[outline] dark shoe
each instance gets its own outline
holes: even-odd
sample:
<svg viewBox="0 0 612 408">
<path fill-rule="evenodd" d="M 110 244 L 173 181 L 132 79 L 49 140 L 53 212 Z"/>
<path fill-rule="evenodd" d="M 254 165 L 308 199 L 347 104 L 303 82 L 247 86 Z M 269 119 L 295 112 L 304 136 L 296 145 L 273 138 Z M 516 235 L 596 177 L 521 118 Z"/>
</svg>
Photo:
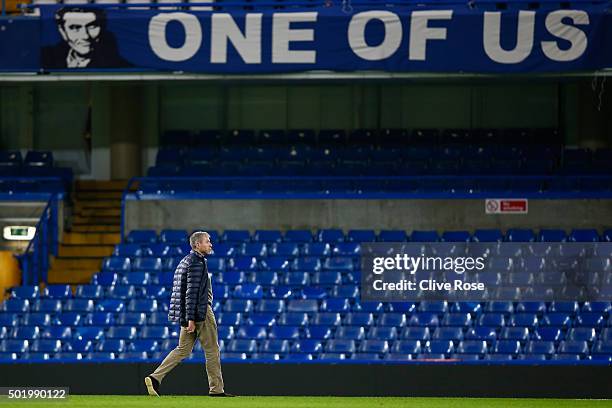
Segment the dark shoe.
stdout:
<svg viewBox="0 0 612 408">
<path fill-rule="evenodd" d="M 217 394 L 209 394 L 209 396 L 214 397 L 236 397 L 235 395 L 227 393 L 219 393 Z"/>
<path fill-rule="evenodd" d="M 152 396 L 160 396 L 159 389 L 159 381 L 154 378 L 150 376 L 146 376 L 148 377 L 145 377 L 145 384 L 147 388 L 148 394 Z"/>
</svg>

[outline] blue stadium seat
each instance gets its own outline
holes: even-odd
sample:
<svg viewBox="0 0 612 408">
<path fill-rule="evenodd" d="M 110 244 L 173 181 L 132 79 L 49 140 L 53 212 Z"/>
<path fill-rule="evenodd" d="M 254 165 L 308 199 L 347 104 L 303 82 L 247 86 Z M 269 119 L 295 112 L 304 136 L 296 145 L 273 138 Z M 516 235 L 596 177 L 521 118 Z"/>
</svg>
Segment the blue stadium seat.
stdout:
<svg viewBox="0 0 612 408">
<path fill-rule="evenodd" d="M 225 302 L 223 309 L 224 312 L 237 313 L 248 313 L 252 312 L 253 308 L 253 304 L 252 300 L 248 299 L 230 299 Z"/>
<path fill-rule="evenodd" d="M 446 313 L 440 324 L 443 326 L 456 326 L 465 327 L 470 326 L 472 321 L 470 313 Z"/>
<path fill-rule="evenodd" d="M 472 240 L 475 242 L 500 242 L 504 239 L 501 231 L 496 229 L 477 229 L 474 233 Z"/>
<path fill-rule="evenodd" d="M 519 302 L 515 308 L 516 312 L 521 313 L 532 313 L 541 314 L 546 312 L 546 304 L 543 302 L 538 302 L 532 301 L 530 302 Z"/>
<path fill-rule="evenodd" d="M 308 272 L 289 272 L 284 275 L 283 284 L 290 286 L 305 286 L 309 284 L 310 278 Z"/>
<path fill-rule="evenodd" d="M 74 328 L 73 333 L 74 339 L 79 340 L 98 340 L 103 339 L 105 335 L 103 327 L 85 326 L 81 326 Z"/>
<path fill-rule="evenodd" d="M 379 302 L 356 302 L 354 306 L 353 307 L 353 311 L 356 311 L 372 313 L 379 313 L 383 311 L 384 307 L 383 303 Z"/>
<path fill-rule="evenodd" d="M 497 333 L 495 327 L 482 326 L 476 327 L 468 329 L 465 335 L 465 340 L 481 340 L 492 341 L 497 339 Z"/>
<path fill-rule="evenodd" d="M 313 241 L 313 236 L 311 231 L 307 230 L 289 230 L 285 232 L 283 239 L 284 242 L 299 243 L 307 243 Z"/>
<path fill-rule="evenodd" d="M 120 313 L 118 316 L 116 321 L 118 325 L 133 326 L 143 326 L 146 322 L 146 313 L 130 312 L 125 313 Z"/>
<path fill-rule="evenodd" d="M 437 314 L 433 313 L 418 313 L 411 316 L 408 322 L 408 325 L 413 326 L 439 326 L 439 320 Z"/>
<path fill-rule="evenodd" d="M 353 261 L 353 258 L 349 257 L 334 257 L 330 258 L 326 258 L 323 264 L 323 269 L 327 271 L 332 271 L 349 272 L 355 270 L 355 265 Z"/>
<path fill-rule="evenodd" d="M 596 302 L 585 302 L 582 307 L 581 311 L 584 312 L 600 313 L 605 314 L 605 313 L 609 314 L 612 310 L 612 302 L 594 301 Z"/>
<path fill-rule="evenodd" d="M 406 232 L 402 230 L 380 230 L 378 237 L 378 241 L 383 242 L 406 242 L 408 239 Z"/>
<path fill-rule="evenodd" d="M 35 300 L 32 306 L 32 310 L 37 312 L 52 313 L 59 313 L 62 309 L 62 305 L 61 300 L 57 299 L 49 299 L 42 298 Z"/>
<path fill-rule="evenodd" d="M 604 316 L 600 313 L 582 313 L 577 315 L 574 321 L 575 326 L 580 327 L 601 327 L 605 324 L 605 320 Z"/>
<path fill-rule="evenodd" d="M 538 316 L 534 313 L 518 313 L 520 314 L 515 314 L 511 316 L 508 322 L 508 326 L 523 327 L 536 327 L 538 323 Z"/>
<path fill-rule="evenodd" d="M 537 239 L 534 233 L 531 229 L 509 229 L 506 234 L 505 240 L 509 242 L 533 242 Z"/>
<path fill-rule="evenodd" d="M 526 347 L 525 352 L 531 354 L 540 354 L 551 355 L 555 353 L 555 345 L 553 341 L 529 341 Z"/>
<path fill-rule="evenodd" d="M 313 339 L 326 340 L 332 338 L 332 332 L 329 326 L 310 326 L 305 329 L 305 334 L 306 338 Z"/>
<path fill-rule="evenodd" d="M 568 327 L 572 324 L 572 320 L 569 313 L 548 313 L 542 317 L 539 322 L 540 326 L 566 327 Z"/>
<path fill-rule="evenodd" d="M 115 256 L 109 257 L 104 259 L 102 267 L 103 271 L 114 272 L 129 272 L 131 269 L 131 259 L 128 257 L 124 257 Z"/>
<path fill-rule="evenodd" d="M 597 336 L 596 330 L 594 328 L 582 327 L 576 327 L 570 329 L 567 334 L 567 340 L 572 341 L 586 341 L 590 343 L 596 340 Z"/>
<path fill-rule="evenodd" d="M 347 241 L 357 243 L 366 242 L 376 242 L 376 233 L 372 230 L 349 230 L 347 236 Z"/>
<path fill-rule="evenodd" d="M 499 354 L 507 354 L 516 355 L 521 352 L 521 342 L 517 340 L 500 340 L 495 343 L 494 353 Z"/>
<path fill-rule="evenodd" d="M 463 333 L 461 327 L 438 327 L 434 332 L 432 336 L 432 340 L 449 340 L 458 341 L 463 340 Z"/>
<path fill-rule="evenodd" d="M 29 313 L 24 315 L 22 320 L 22 324 L 26 326 L 49 326 L 51 321 L 50 315 L 47 313 Z M 1 323 L 0 327 L 4 327 Z"/>
<path fill-rule="evenodd" d="M 155 230 L 134 230 L 130 231 L 126 239 L 126 243 L 150 244 L 157 242 L 157 235 Z"/>
<path fill-rule="evenodd" d="M 11 339 L 13 340 L 0 340 L 0 352 L 5 353 L 24 353 L 28 351 L 29 344 L 29 340 L 17 340 Z"/>
<path fill-rule="evenodd" d="M 277 256 L 288 257 L 294 257 L 299 255 L 299 248 L 298 243 L 292 242 L 284 242 L 276 244 L 272 247 L 271 253 Z"/>
<path fill-rule="evenodd" d="M 87 315 L 85 319 L 85 324 L 95 326 L 110 326 L 114 324 L 114 314 L 107 312 L 94 312 Z"/>
<path fill-rule="evenodd" d="M 123 285 L 130 285 L 141 286 L 148 285 L 152 283 L 151 275 L 147 272 L 132 272 L 127 274 L 123 277 L 121 281 Z"/>
<path fill-rule="evenodd" d="M 27 299 L 31 299 L 39 297 L 40 295 L 38 286 L 27 285 L 23 286 L 19 286 L 11 288 L 11 296 L 14 298 Z"/>
<path fill-rule="evenodd" d="M 418 312 L 428 312 L 440 314 L 448 312 L 448 303 L 445 301 L 421 301 L 418 308 Z"/>
<path fill-rule="evenodd" d="M 187 231 L 183 230 L 171 229 L 166 229 L 161 231 L 160 236 L 160 242 L 171 244 L 185 244 L 188 240 L 188 236 Z"/>
<path fill-rule="evenodd" d="M 116 245 L 113 252 L 113 256 L 121 258 L 130 257 L 136 257 L 148 255 L 152 255 L 143 250 L 142 246 L 139 244 L 123 243 Z"/>
<path fill-rule="evenodd" d="M 133 299 L 128 303 L 127 311 L 132 312 L 136 312 L 151 313 L 157 311 L 158 307 L 158 302 L 154 299 Z"/>
<path fill-rule="evenodd" d="M 129 286 L 120 285 L 112 286 L 108 288 L 106 295 L 107 298 L 114 299 L 120 299 L 124 300 L 133 298 L 136 292 L 134 286 L 128 285 Z"/>
<path fill-rule="evenodd" d="M 534 339 L 545 341 L 551 341 L 556 342 L 564 339 L 564 335 L 560 328 L 556 327 L 539 327 L 535 329 L 534 335 Z"/>
<path fill-rule="evenodd" d="M 257 312 L 266 313 L 273 313 L 278 314 L 284 311 L 285 305 L 284 301 L 281 299 L 262 299 L 258 304 L 256 308 Z"/>
<path fill-rule="evenodd" d="M 356 341 L 365 339 L 365 331 L 363 327 L 357 326 L 340 326 L 336 331 L 334 338 L 341 340 L 356 340 Z"/>
<path fill-rule="evenodd" d="M 257 344 L 255 340 L 239 339 L 234 339 L 236 340 L 231 340 L 226 348 L 227 351 L 233 353 L 253 353 L 257 351 Z"/>
<path fill-rule="evenodd" d="M 317 354 L 323 352 L 323 346 L 321 341 L 317 339 L 301 339 L 294 342 L 291 347 L 291 353 L 308 353 Z"/>
<path fill-rule="evenodd" d="M 132 340 L 137 337 L 137 332 L 136 327 L 122 326 L 117 326 L 115 327 L 110 327 L 106 333 L 104 337 L 111 339 L 127 339 Z"/>
<path fill-rule="evenodd" d="M 338 313 L 321 312 L 314 315 L 310 322 L 313 325 L 333 326 L 337 326 L 341 325 L 341 315 Z"/>
<path fill-rule="evenodd" d="M 430 332 L 428 327 L 406 327 L 402 329 L 401 336 L 400 334 L 401 339 L 426 341 L 430 339 Z"/>
<path fill-rule="evenodd" d="M 75 297 L 79 298 L 90 299 L 101 299 L 104 295 L 104 288 L 100 285 L 78 285 L 75 292 Z"/>
<path fill-rule="evenodd" d="M 468 242 L 472 239 L 468 231 L 445 231 L 442 235 L 440 240 L 443 242 Z"/>
<path fill-rule="evenodd" d="M 517 340 L 523 342 L 528 341 L 530 333 L 529 332 L 529 328 L 525 327 L 506 327 L 503 328 L 499 337 L 505 340 Z"/>
<path fill-rule="evenodd" d="M 99 342 L 96 347 L 96 350 L 100 352 L 111 353 L 120 353 L 126 351 L 126 345 L 125 340 L 121 339 L 106 339 Z"/>
<path fill-rule="evenodd" d="M 498 326 L 496 327 L 504 326 L 505 320 L 503 313 L 484 313 L 477 319 L 477 324 L 481 326 Z"/>
<path fill-rule="evenodd" d="M 276 324 L 276 315 L 273 313 L 251 313 L 246 320 L 246 325 L 257 326 L 263 326 L 270 327 Z"/>
<path fill-rule="evenodd" d="M 158 272 L 162 270 L 162 262 L 161 258 L 157 257 L 152 257 L 154 258 L 148 257 L 144 258 L 140 256 L 139 258 L 135 258 L 132 264 L 132 270 L 140 272 Z"/>
<path fill-rule="evenodd" d="M 81 324 L 82 318 L 80 314 L 75 312 L 65 312 L 56 315 L 53 324 L 59 326 L 78 326 Z"/>
<path fill-rule="evenodd" d="M 384 340 L 377 340 L 369 339 L 361 342 L 359 348 L 359 352 L 364 353 L 370 353 L 383 354 L 388 353 L 389 349 L 388 341 Z"/>
<path fill-rule="evenodd" d="M 543 242 L 566 242 L 567 238 L 565 231 L 560 229 L 541 229 L 538 236 L 538 241 Z"/>
<path fill-rule="evenodd" d="M 365 326 L 367 327 L 373 325 L 374 321 L 373 313 L 357 312 L 355 313 L 348 313 L 345 317 L 343 323 L 344 325 L 353 326 Z"/>
<path fill-rule="evenodd" d="M 87 299 L 69 299 L 64 303 L 63 308 L 63 312 L 78 312 L 83 314 L 91 312 L 94 310 L 94 304 L 93 300 Z"/>
<path fill-rule="evenodd" d="M 145 339 L 167 339 L 170 335 L 169 330 L 167 326 L 146 326 L 142 328 L 140 334 L 140 338 Z"/>
<path fill-rule="evenodd" d="M 322 229 L 317 232 L 316 237 L 317 237 L 317 241 L 325 243 L 336 243 L 343 242 L 345 239 L 343 231 L 340 229 Z"/>
<path fill-rule="evenodd" d="M 324 300 L 321 304 L 320 310 L 323 312 L 344 313 L 350 311 L 350 304 L 348 299 L 339 299 L 336 298 Z"/>
<path fill-rule="evenodd" d="M 263 257 L 267 256 L 267 248 L 266 244 L 257 242 L 253 242 L 251 243 L 247 243 L 243 244 L 242 250 L 241 252 L 243 256 L 252 257 Z"/>
<path fill-rule="evenodd" d="M 597 230 L 593 229 L 573 229 L 568 236 L 568 242 L 598 242 L 600 239 Z"/>
<path fill-rule="evenodd" d="M 578 302 L 564 301 L 560 302 L 551 302 L 549 308 L 549 312 L 558 312 L 563 313 L 574 314 L 579 311 L 579 307 Z"/>
<path fill-rule="evenodd" d="M 269 338 L 272 339 L 299 339 L 300 335 L 299 326 L 274 326 L 270 329 Z"/>
<path fill-rule="evenodd" d="M 323 242 L 314 242 L 310 243 L 306 243 L 302 245 L 302 254 L 311 257 L 325 257 L 331 255 L 331 247 L 329 243 Z"/>
<path fill-rule="evenodd" d="M 44 296 L 50 298 L 58 298 L 62 299 L 72 297 L 72 292 L 70 286 L 71 285 L 53 284 L 47 286 L 44 291 Z"/>
<path fill-rule="evenodd" d="M 53 339 L 68 340 L 72 338 L 72 328 L 68 327 L 50 326 L 52 327 L 46 327 L 41 334 L 41 338 L 46 339 Z"/>
<path fill-rule="evenodd" d="M 92 284 L 95 284 L 105 286 L 111 286 L 115 284 L 118 280 L 118 276 L 116 273 L 112 272 L 100 272 L 96 274 L 95 274 L 92 279 Z"/>
<path fill-rule="evenodd" d="M 256 242 L 267 243 L 265 244 L 272 243 L 280 243 L 282 240 L 282 233 L 278 230 L 256 230 L 253 239 Z"/>
<path fill-rule="evenodd" d="M 106 312 L 119 313 L 124 310 L 124 302 L 120 299 L 106 299 L 98 302 L 96 306 L 96 310 L 102 312 Z"/>
<path fill-rule="evenodd" d="M 61 340 L 57 339 L 41 339 L 39 340 L 35 340 L 30 343 L 29 350 L 30 352 L 47 353 L 56 353 L 62 351 L 62 344 Z"/>
<path fill-rule="evenodd" d="M 477 302 L 454 302 L 453 307 L 452 305 L 451 311 L 457 313 L 469 313 L 476 314 L 480 313 L 482 309 L 480 304 Z"/>
<path fill-rule="evenodd" d="M 289 349 L 289 343 L 287 340 L 277 339 L 267 340 L 263 341 L 259 348 L 260 353 L 287 353 Z"/>
<path fill-rule="evenodd" d="M 565 341 L 561 341 L 557 350 L 558 353 L 567 354 L 575 354 L 583 356 L 589 353 L 589 349 L 588 345 L 586 341 L 571 341 L 567 340 Z"/>
<path fill-rule="evenodd" d="M 30 305 L 30 301 L 27 299 L 9 298 L 0 306 L 2 311 L 6 312 L 19 313 L 25 313 L 29 311 Z M 44 310 L 36 310 L 39 311 L 46 311 Z M 39 299 L 39 301 L 43 299 Z"/>
<path fill-rule="evenodd" d="M 12 328 L 11 338 L 21 340 L 27 340 L 38 339 L 40 335 L 40 329 L 35 326 L 24 326 L 20 327 Z"/>
<path fill-rule="evenodd" d="M 270 288 L 270 295 L 272 298 L 281 299 L 286 299 L 295 298 L 298 292 L 297 290 L 293 290 L 291 286 L 282 286 L 278 285 L 280 286 L 274 286 Z"/>
<path fill-rule="evenodd" d="M 454 352 L 455 348 L 454 347 L 453 341 L 449 340 L 431 340 L 426 342 L 426 348 L 428 353 L 433 354 L 442 355 L 442 359 L 446 353 L 446 355 Z M 432 356 L 428 358 L 437 358 Z"/>
<path fill-rule="evenodd" d="M 88 339 L 81 339 L 75 338 L 72 340 L 64 342 L 64 346 L 66 351 L 78 353 L 84 353 L 93 350 L 93 342 Z"/>
<path fill-rule="evenodd" d="M 301 291 L 301 297 L 304 299 L 315 299 L 319 300 L 326 299 L 327 297 L 327 292 L 325 288 L 320 287 L 306 286 L 308 287 L 304 287 Z"/>
<path fill-rule="evenodd" d="M 329 353 L 354 353 L 356 350 L 356 346 L 354 340 L 329 340 L 325 346 L 325 351 Z"/>
<path fill-rule="evenodd" d="M 460 342 L 457 348 L 457 353 L 462 354 L 475 354 L 482 355 L 487 352 L 487 345 L 486 341 L 470 340 L 465 340 Z"/>
<path fill-rule="evenodd" d="M 277 321 L 277 325 L 297 326 L 299 327 L 308 325 L 308 313 L 282 313 Z"/>
<path fill-rule="evenodd" d="M 246 283 L 235 286 L 233 293 L 233 297 L 237 299 L 261 299 L 263 296 L 263 290 L 261 286 L 257 284 Z"/>
<path fill-rule="evenodd" d="M 413 230 L 410 236 L 410 242 L 437 242 L 441 239 L 437 232 L 432 230 L 429 231 Z"/>
<path fill-rule="evenodd" d="M 53 155 L 51 151 L 27 151 L 24 161 L 24 166 L 33 167 L 45 167 L 45 168 L 53 166 Z"/>
<path fill-rule="evenodd" d="M 223 312 L 218 314 L 217 312 L 216 317 L 218 325 L 239 326 L 242 322 L 242 312 Z"/>
<path fill-rule="evenodd" d="M 227 268 L 234 271 L 255 271 L 259 270 L 259 265 L 256 257 L 250 256 L 238 256 L 233 258 L 229 258 L 227 264 Z"/>
<path fill-rule="evenodd" d="M 289 270 L 290 265 L 290 261 L 288 257 L 284 256 L 272 256 L 261 260 L 260 263 L 261 268 L 266 271 L 279 272 Z"/>
</svg>

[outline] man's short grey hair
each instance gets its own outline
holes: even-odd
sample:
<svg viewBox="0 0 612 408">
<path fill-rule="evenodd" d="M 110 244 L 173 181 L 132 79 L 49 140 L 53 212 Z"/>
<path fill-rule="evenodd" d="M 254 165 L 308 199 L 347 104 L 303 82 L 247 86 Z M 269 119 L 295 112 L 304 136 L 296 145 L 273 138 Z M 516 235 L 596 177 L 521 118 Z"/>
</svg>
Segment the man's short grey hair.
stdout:
<svg viewBox="0 0 612 408">
<path fill-rule="evenodd" d="M 195 249 L 195 247 L 197 243 L 202 241 L 205 237 L 210 237 L 210 236 L 207 232 L 203 231 L 196 231 L 190 236 L 189 240 L 191 248 Z"/>
</svg>

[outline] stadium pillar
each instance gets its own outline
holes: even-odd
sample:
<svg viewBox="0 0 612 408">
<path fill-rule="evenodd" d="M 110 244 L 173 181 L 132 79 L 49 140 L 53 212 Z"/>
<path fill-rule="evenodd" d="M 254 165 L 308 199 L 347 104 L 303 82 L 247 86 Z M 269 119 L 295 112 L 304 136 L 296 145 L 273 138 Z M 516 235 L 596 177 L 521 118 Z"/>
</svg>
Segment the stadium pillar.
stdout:
<svg viewBox="0 0 612 408">
<path fill-rule="evenodd" d="M 612 146 L 612 104 L 609 96 L 601 86 L 605 86 L 602 82 L 602 78 L 598 78 L 596 83 L 595 80 L 581 81 L 578 85 L 578 109 L 576 110 L 577 116 L 577 144 L 582 147 L 590 148 L 594 149 L 608 147 Z"/>
<path fill-rule="evenodd" d="M 143 123 L 142 106 L 142 91 L 141 86 L 133 85 L 121 85 L 112 87 L 111 92 L 111 179 L 124 180 L 141 175 L 141 147 Z"/>
</svg>

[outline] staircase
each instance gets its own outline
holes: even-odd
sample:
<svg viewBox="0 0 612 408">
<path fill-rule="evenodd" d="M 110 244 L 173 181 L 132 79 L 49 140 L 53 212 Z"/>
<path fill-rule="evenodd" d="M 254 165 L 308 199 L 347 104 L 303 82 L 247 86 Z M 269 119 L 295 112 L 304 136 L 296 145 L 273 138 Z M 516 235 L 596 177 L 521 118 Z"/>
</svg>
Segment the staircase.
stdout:
<svg viewBox="0 0 612 408">
<path fill-rule="evenodd" d="M 89 283 L 93 275 L 100 270 L 102 259 L 111 255 L 115 244 L 120 243 L 120 221 L 122 193 L 126 185 L 126 181 L 77 181 L 75 186 L 73 214 L 71 226 L 64 232 L 58 255 L 52 262 L 48 277 L 49 284 L 59 283 L 80 284 Z"/>
</svg>

